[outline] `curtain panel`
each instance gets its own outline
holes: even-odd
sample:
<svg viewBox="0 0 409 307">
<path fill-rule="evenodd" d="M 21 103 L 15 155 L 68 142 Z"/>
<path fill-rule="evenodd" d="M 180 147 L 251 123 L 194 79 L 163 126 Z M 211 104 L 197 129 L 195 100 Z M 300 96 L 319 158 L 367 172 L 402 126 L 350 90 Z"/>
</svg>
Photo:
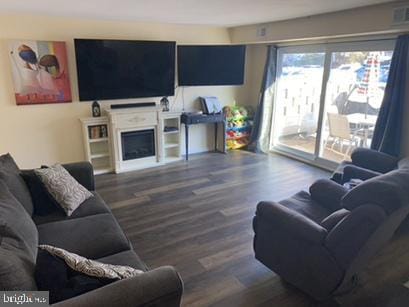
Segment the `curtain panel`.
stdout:
<svg viewBox="0 0 409 307">
<path fill-rule="evenodd" d="M 274 86 L 276 79 L 277 51 L 277 46 L 268 46 L 266 63 L 265 65 L 263 79 L 260 90 L 257 109 L 254 118 L 254 124 L 250 140 L 249 150 L 256 152 L 263 152 L 265 153 L 269 151 L 270 142 L 274 94 Z"/>
<path fill-rule="evenodd" d="M 379 113 L 375 128 L 371 146 L 372 149 L 396 156 L 400 156 L 401 150 L 403 122 L 404 121 L 405 107 L 408 103 L 409 85 L 409 35 L 400 35 L 397 39 L 391 62 L 390 69 L 383 100 Z M 409 107 L 405 109 L 409 112 Z"/>
</svg>

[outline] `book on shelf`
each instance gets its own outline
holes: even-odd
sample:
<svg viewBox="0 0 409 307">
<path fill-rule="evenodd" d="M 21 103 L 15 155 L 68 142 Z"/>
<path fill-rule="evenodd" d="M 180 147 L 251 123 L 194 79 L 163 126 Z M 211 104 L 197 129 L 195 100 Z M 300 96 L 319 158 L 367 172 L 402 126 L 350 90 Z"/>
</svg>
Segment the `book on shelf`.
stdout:
<svg viewBox="0 0 409 307">
<path fill-rule="evenodd" d="M 107 125 L 97 125 L 95 126 L 90 126 L 88 127 L 89 137 L 91 139 L 107 138 L 108 136 L 108 132 Z"/>
</svg>

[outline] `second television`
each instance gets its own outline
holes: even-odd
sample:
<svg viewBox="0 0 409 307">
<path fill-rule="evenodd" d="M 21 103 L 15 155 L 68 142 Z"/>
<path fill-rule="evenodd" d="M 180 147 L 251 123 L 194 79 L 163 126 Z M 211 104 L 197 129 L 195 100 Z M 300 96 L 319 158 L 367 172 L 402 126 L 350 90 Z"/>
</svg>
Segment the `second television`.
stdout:
<svg viewBox="0 0 409 307">
<path fill-rule="evenodd" d="M 80 101 L 136 98 L 170 96 L 174 95 L 175 83 L 175 54 L 176 42 L 118 40 L 74 39 L 78 78 Z"/>
<path fill-rule="evenodd" d="M 178 48 L 178 84 L 181 86 L 231 85 L 241 85 L 244 83 L 245 63 L 245 57 L 246 47 L 243 45 L 180 45 Z"/>
</svg>

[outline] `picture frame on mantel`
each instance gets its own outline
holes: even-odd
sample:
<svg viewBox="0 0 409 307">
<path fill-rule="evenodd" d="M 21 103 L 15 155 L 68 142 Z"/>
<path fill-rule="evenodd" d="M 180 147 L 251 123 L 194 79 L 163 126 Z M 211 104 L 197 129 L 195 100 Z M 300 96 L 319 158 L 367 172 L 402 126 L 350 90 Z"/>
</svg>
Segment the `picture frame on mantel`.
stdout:
<svg viewBox="0 0 409 307">
<path fill-rule="evenodd" d="M 49 41 L 21 40 L 11 40 L 9 43 L 9 53 L 11 64 L 14 87 L 14 93 L 17 105 L 28 105 L 60 103 L 65 103 L 72 102 L 72 97 L 68 67 L 67 51 L 65 42 Z"/>
</svg>

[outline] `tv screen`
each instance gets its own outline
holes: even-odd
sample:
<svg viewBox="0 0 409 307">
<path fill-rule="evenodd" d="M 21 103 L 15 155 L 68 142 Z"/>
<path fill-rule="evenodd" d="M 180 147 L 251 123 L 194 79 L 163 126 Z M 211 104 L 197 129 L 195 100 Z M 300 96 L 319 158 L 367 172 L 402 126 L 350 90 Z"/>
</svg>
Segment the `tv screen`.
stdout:
<svg viewBox="0 0 409 307">
<path fill-rule="evenodd" d="M 175 42 L 141 41 L 119 40 L 74 39 L 77 67 L 79 94 L 81 101 L 95 100 L 118 99 L 164 96 L 172 96 L 174 93 L 175 71 Z"/>
<path fill-rule="evenodd" d="M 242 85 L 244 82 L 245 58 L 246 47 L 242 45 L 230 46 L 222 46 L 178 46 L 178 84 L 182 86 L 219 85 Z"/>
</svg>

